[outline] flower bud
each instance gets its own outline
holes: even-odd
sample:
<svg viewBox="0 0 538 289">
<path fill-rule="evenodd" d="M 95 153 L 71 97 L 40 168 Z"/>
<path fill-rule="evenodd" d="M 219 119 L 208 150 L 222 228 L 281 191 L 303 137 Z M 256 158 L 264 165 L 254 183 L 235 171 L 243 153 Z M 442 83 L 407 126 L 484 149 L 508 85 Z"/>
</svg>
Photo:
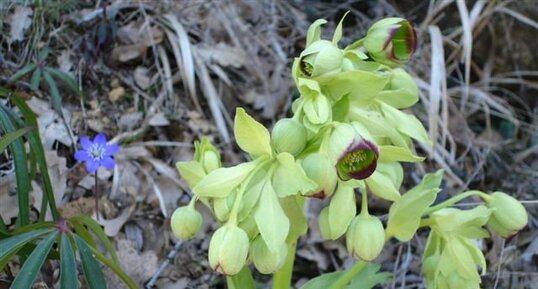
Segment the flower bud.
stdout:
<svg viewBox="0 0 538 289">
<path fill-rule="evenodd" d="M 317 40 L 307 47 L 300 55 L 300 60 L 299 69 L 305 76 L 313 78 L 330 74 L 334 74 L 340 72 L 344 58 L 343 53 L 337 46 L 330 41 L 326 40 Z"/>
<path fill-rule="evenodd" d="M 299 154 L 304 148 L 306 144 L 307 140 L 307 135 L 305 127 L 299 122 L 293 119 L 287 118 L 278 121 L 274 126 L 272 130 L 271 135 L 273 146 L 278 153 L 287 152 L 295 156 Z"/>
<path fill-rule="evenodd" d="M 485 199 L 488 208 L 492 209 L 492 214 L 488 221 L 487 226 L 488 226 L 499 235 L 505 238 L 511 236 L 524 227 L 525 227 L 528 221 L 528 216 L 526 211 L 522 204 L 516 199 L 502 192 L 496 192 Z"/>
<path fill-rule="evenodd" d="M 336 170 L 326 155 L 321 153 L 313 153 L 315 154 L 310 154 L 303 160 L 301 164 L 304 171 L 307 177 L 315 182 L 318 186 L 312 191 L 307 193 L 306 195 L 320 198 L 324 198 L 330 196 L 334 191 L 336 186 L 337 180 Z"/>
<path fill-rule="evenodd" d="M 234 275 L 240 272 L 245 264 L 249 249 L 249 240 L 245 231 L 234 225 L 227 224 L 215 231 L 210 242 L 208 255 L 210 267 L 216 271 L 228 275 Z"/>
<path fill-rule="evenodd" d="M 275 252 L 270 250 L 267 246 L 260 234 L 255 239 L 252 244 L 251 249 L 251 254 L 252 260 L 256 268 L 260 273 L 265 274 L 271 274 L 278 270 L 284 263 L 287 253 L 287 247 L 285 243 L 281 245 L 279 249 Z"/>
<path fill-rule="evenodd" d="M 208 173 L 222 166 L 221 165 L 220 155 L 216 149 L 209 141 L 206 137 L 203 137 L 200 142 L 194 142 L 195 150 L 194 154 L 193 159 L 201 164 L 206 172 Z"/>
<path fill-rule="evenodd" d="M 385 234 L 383 225 L 377 217 L 367 214 L 363 214 L 361 213 L 353 219 L 346 235 L 346 243 L 348 251 L 353 257 L 367 261 L 371 261 L 379 255 L 385 243 Z"/>
<path fill-rule="evenodd" d="M 389 82 L 379 94 L 378 93 L 377 99 L 386 103 L 398 109 L 410 107 L 418 101 L 418 93 L 419 91 L 416 83 L 412 76 L 403 69 L 401 68 L 392 69 L 391 78 Z"/>
<path fill-rule="evenodd" d="M 172 215 L 171 220 L 171 228 L 173 232 L 176 237 L 182 240 L 187 240 L 192 238 L 196 235 L 200 228 L 202 224 L 202 217 L 200 213 L 191 206 L 182 206 L 184 207 L 177 208 Z"/>
<path fill-rule="evenodd" d="M 364 46 L 375 61 L 385 65 L 394 66 L 407 63 L 416 48 L 416 33 L 410 22 L 404 19 L 395 17 L 391 18 L 386 18 L 375 23 L 370 27 L 364 40 Z"/>
</svg>

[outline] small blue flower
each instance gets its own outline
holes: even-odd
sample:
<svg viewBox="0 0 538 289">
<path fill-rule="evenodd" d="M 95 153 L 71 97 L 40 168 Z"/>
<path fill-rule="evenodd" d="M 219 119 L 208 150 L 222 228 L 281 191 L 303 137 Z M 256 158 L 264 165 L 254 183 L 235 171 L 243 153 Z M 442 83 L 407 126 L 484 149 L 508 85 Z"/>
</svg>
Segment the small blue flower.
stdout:
<svg viewBox="0 0 538 289">
<path fill-rule="evenodd" d="M 86 162 L 86 168 L 89 173 L 95 172 L 101 165 L 107 169 L 113 169 L 115 165 L 114 159 L 111 157 L 118 151 L 119 147 L 117 144 L 108 144 L 105 136 L 101 132 L 94 138 L 93 142 L 87 137 L 80 137 L 80 144 L 82 149 L 78 151 L 74 154 L 75 159 L 80 162 Z"/>
</svg>

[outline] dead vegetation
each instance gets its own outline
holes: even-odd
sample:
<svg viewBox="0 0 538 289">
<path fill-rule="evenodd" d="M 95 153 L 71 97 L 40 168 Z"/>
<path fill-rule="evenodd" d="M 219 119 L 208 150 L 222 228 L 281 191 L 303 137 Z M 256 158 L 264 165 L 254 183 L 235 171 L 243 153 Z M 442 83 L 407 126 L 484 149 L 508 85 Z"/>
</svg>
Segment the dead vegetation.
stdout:
<svg viewBox="0 0 538 289">
<path fill-rule="evenodd" d="M 231 115 L 236 106 L 243 106 L 268 125 L 287 113 L 295 94 L 289 72 L 291 61 L 303 49 L 307 25 L 317 18 L 325 18 L 333 28 L 344 13 L 349 10 L 343 43 L 364 35 L 366 27 L 379 18 L 394 15 L 406 17 L 416 24 L 419 43 L 418 51 L 409 66 L 419 85 L 421 102 L 414 111 L 426 125 L 435 144 L 432 152 L 424 148 L 418 153 L 429 156 L 429 163 L 407 169 L 407 184 L 412 185 L 420 175 L 442 167 L 446 173 L 445 196 L 470 188 L 506 191 L 525 201 L 530 217 L 529 228 L 506 242 L 499 238 L 483 245 L 490 266 L 483 280 L 484 288 L 531 288 L 538 280 L 538 202 L 538 53 L 538 7 L 536 1 L 467 1 L 453 0 L 431 1 L 256 1 L 252 0 L 118 1 L 45 1 L 41 7 L 21 1 L 0 2 L 0 85 L 4 86 L 9 77 L 32 60 L 45 48 L 51 49 L 46 63 L 74 76 L 84 96 L 79 98 L 62 88 L 63 113 L 68 125 L 63 124 L 47 93 L 30 90 L 30 79 L 21 80 L 12 88 L 27 96 L 28 103 L 37 114 L 58 202 L 64 216 L 80 213 L 94 214 L 92 195 L 93 181 L 73 159 L 74 145 L 71 134 L 79 136 L 103 132 L 122 145 L 114 172 L 100 171 L 102 190 L 101 222 L 107 234 L 113 238 L 126 270 L 141 286 L 149 280 L 176 242 L 169 232 L 168 218 L 174 208 L 188 200 L 188 191 L 174 168 L 174 162 L 191 158 L 193 140 L 207 134 L 220 147 L 227 166 L 245 158 L 234 148 Z M 205 214 L 205 230 L 193 241 L 183 244 L 156 281 L 156 288 L 224 288 L 223 280 L 208 268 L 206 253 L 212 226 L 211 216 Z M 301 241 L 295 273 L 297 286 L 319 273 L 344 267 L 352 262 L 341 242 L 323 242 L 317 231 L 315 218 L 321 204 L 312 200 L 310 207 L 312 231 Z M 378 260 L 386 271 L 393 272 L 395 278 L 384 288 L 423 288 L 420 272 L 420 255 L 425 239 L 416 238 L 405 244 L 391 244 Z M 12 209 L 16 198 L 10 194 L 14 181 L 11 165 L 0 155 L 0 213 L 8 225 L 16 214 Z M 50 288 L 57 280 L 57 267 L 43 274 L 43 286 Z M 40 183 L 33 183 L 35 204 L 40 204 Z M 10 264 L 11 275 L 0 276 L 8 281 L 17 273 L 18 264 Z M 120 286 L 110 274 L 110 289 Z M 378 202 L 377 209 L 386 210 L 386 203 Z M 262 284 L 267 278 L 258 276 Z"/>
</svg>

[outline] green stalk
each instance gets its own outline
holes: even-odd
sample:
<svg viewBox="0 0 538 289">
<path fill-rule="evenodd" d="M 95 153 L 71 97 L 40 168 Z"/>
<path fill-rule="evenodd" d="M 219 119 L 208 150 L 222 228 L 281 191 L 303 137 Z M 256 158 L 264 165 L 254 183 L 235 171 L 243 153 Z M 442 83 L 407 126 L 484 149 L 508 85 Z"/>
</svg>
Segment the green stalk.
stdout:
<svg viewBox="0 0 538 289">
<path fill-rule="evenodd" d="M 291 280 L 292 276 L 296 250 L 297 240 L 288 243 L 288 250 L 285 262 L 281 268 L 273 275 L 272 285 L 272 289 L 289 289 L 291 286 Z"/>
<path fill-rule="evenodd" d="M 362 261 L 358 261 L 339 278 L 327 289 L 341 289 L 348 285 L 355 276 L 359 274 L 362 270 L 366 268 L 368 264 L 368 262 Z"/>
<path fill-rule="evenodd" d="M 470 191 L 468 191 L 457 195 L 435 206 L 431 207 L 424 211 L 423 216 L 428 215 L 434 212 L 439 210 L 450 206 L 466 198 L 471 196 L 476 195 L 480 196 L 482 199 L 486 199 L 490 197 L 490 196 L 480 191 L 474 190 Z"/>
<path fill-rule="evenodd" d="M 228 289 L 256 289 L 255 283 L 251 273 L 247 266 L 244 266 L 242 270 L 237 274 L 232 276 L 226 276 L 227 286 Z"/>
</svg>

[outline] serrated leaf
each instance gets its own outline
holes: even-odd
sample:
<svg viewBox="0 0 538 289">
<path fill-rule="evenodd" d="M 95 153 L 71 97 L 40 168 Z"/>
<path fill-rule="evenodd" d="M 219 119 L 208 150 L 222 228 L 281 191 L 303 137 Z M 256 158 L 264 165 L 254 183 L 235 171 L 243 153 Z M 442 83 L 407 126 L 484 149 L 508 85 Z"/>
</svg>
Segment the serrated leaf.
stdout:
<svg viewBox="0 0 538 289">
<path fill-rule="evenodd" d="M 261 235 L 270 250 L 277 251 L 285 241 L 289 231 L 290 223 L 283 210 L 279 202 L 270 180 L 266 178 L 256 210 L 254 214 L 255 220 Z"/>
<path fill-rule="evenodd" d="M 314 181 L 310 180 L 300 165 L 296 163 L 294 157 L 288 153 L 280 153 L 277 157 L 279 164 L 272 177 L 272 183 L 275 191 L 280 198 L 298 194 L 304 194 L 315 189 L 317 185 Z"/>
<path fill-rule="evenodd" d="M 32 253 L 30 255 L 16 276 L 10 288 L 25 289 L 30 289 L 36 278 L 38 272 L 45 261 L 48 254 L 59 232 L 55 231 L 49 234 L 42 240 L 39 243 Z"/>
<path fill-rule="evenodd" d="M 107 288 L 103 273 L 99 264 L 93 255 L 92 251 L 86 242 L 82 239 L 76 235 L 74 235 L 75 242 L 77 246 L 85 278 L 90 289 L 105 289 Z"/>
<path fill-rule="evenodd" d="M 376 196 L 386 200 L 392 201 L 396 201 L 400 198 L 400 194 L 398 190 L 394 185 L 390 178 L 386 175 L 379 171 L 375 171 L 372 175 L 365 180 L 368 187 L 372 192 Z"/>
<path fill-rule="evenodd" d="M 61 238 L 60 253 L 60 289 L 78 289 L 78 278 L 76 259 L 67 234 L 62 234 Z"/>
<path fill-rule="evenodd" d="M 234 123 L 234 132 L 237 143 L 242 150 L 254 157 L 265 155 L 271 156 L 272 152 L 270 144 L 270 135 L 267 129 L 261 124 L 255 120 L 249 115 L 246 112 L 243 108 L 237 108 Z"/>
<path fill-rule="evenodd" d="M 396 237 L 400 241 L 409 241 L 415 233 L 419 226 L 422 214 L 435 200 L 437 194 L 440 190 L 439 188 L 442 178 L 443 170 L 439 170 L 435 173 L 425 175 L 420 183 L 406 193 L 397 201 L 392 204 L 389 210 L 389 214 L 386 231 L 386 234 Z"/>
<path fill-rule="evenodd" d="M 1 152 L 10 144 L 17 139 L 21 137 L 34 128 L 30 127 L 24 127 L 26 128 L 22 128 L 15 131 L 10 132 L 6 134 L 0 138 L 0 152 Z"/>
<path fill-rule="evenodd" d="M 243 182 L 257 165 L 256 161 L 244 163 L 232 167 L 224 168 L 219 168 L 213 171 L 199 181 L 199 183 L 192 189 L 193 193 L 200 197 L 207 197 L 222 198 L 227 196 L 238 186 Z"/>
<path fill-rule="evenodd" d="M 380 152 L 379 155 L 379 162 L 422 162 L 425 158 L 414 155 L 409 149 L 405 147 L 388 145 L 384 145 L 379 147 Z"/>
<path fill-rule="evenodd" d="M 22 68 L 9 78 L 8 83 L 12 83 L 18 80 L 33 70 L 37 67 L 37 64 L 33 63 L 29 64 L 28 64 Z"/>
</svg>

